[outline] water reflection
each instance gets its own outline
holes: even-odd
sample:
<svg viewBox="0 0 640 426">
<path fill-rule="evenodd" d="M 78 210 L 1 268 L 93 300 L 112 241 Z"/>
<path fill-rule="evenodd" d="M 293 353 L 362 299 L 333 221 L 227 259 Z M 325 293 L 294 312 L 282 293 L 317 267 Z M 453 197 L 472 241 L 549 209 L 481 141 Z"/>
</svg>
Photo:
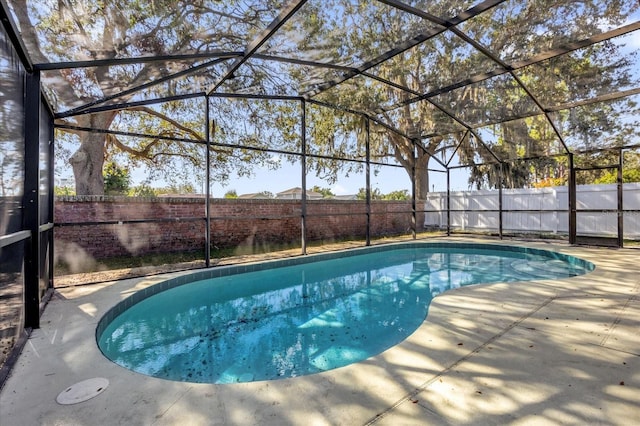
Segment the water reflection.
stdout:
<svg viewBox="0 0 640 426">
<path fill-rule="evenodd" d="M 357 362 L 388 349 L 403 340 L 419 326 L 426 316 L 432 297 L 454 287 L 484 282 L 541 278 L 541 270 L 547 275 L 550 265 L 560 261 L 565 269 L 556 271 L 565 277 L 585 271 L 566 262 L 545 258 L 505 252 L 482 254 L 441 252 L 435 253 L 423 249 L 395 250 L 232 276 L 197 282 L 160 293 L 135 305 L 113 321 L 100 338 L 100 346 L 106 356 L 123 366 L 145 374 L 181 381 L 224 383 L 264 380 L 304 375 L 327 370 Z M 548 265 L 543 271 L 540 264 Z"/>
</svg>

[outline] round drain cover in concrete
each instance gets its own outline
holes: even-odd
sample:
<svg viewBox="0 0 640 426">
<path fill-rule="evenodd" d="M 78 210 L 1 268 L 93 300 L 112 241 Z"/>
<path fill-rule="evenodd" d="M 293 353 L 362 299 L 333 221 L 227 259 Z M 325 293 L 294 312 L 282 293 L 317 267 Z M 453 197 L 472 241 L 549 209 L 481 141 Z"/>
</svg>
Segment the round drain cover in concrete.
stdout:
<svg viewBox="0 0 640 426">
<path fill-rule="evenodd" d="M 57 396 L 56 400 L 59 404 L 66 405 L 74 404 L 86 401 L 98 395 L 104 391 L 110 383 L 106 378 L 91 378 L 74 384 L 63 391 Z"/>
</svg>

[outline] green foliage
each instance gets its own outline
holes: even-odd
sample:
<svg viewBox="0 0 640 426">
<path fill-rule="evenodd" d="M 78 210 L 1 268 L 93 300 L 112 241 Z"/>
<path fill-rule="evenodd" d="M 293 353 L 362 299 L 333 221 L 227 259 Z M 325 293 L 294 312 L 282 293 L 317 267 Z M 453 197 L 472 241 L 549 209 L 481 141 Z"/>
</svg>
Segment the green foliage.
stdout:
<svg viewBox="0 0 640 426">
<path fill-rule="evenodd" d="M 74 188 L 67 186 L 59 187 L 61 186 L 54 186 L 54 195 L 57 196 L 72 196 L 76 195 L 75 190 Z"/>
<path fill-rule="evenodd" d="M 311 188 L 311 191 L 321 194 L 322 194 L 323 198 L 330 198 L 336 195 L 330 190 L 332 189 L 328 188 L 324 188 L 317 185 L 316 185 Z"/>
<path fill-rule="evenodd" d="M 190 183 L 184 183 L 180 184 L 173 184 L 167 187 L 162 188 L 158 188 L 156 191 L 158 195 L 185 194 L 192 194 L 196 193 L 194 185 Z"/>
<path fill-rule="evenodd" d="M 156 197 L 158 194 L 156 189 L 152 187 L 145 183 L 132 187 L 129 191 L 129 195 L 135 197 Z"/>
<path fill-rule="evenodd" d="M 384 199 L 384 196 L 378 188 L 373 188 L 370 195 L 370 199 L 373 200 L 380 200 Z M 356 195 L 356 199 L 361 200 L 366 200 L 366 189 L 361 187 Z"/>
<path fill-rule="evenodd" d="M 384 195 L 381 199 L 388 200 L 395 200 L 400 201 L 405 200 L 409 200 L 412 198 L 411 197 L 408 190 L 396 190 Z"/>
<path fill-rule="evenodd" d="M 406 201 L 411 200 L 411 196 L 408 190 L 398 190 L 392 191 L 384 195 L 378 188 L 374 188 L 371 192 L 371 200 L 379 200 L 402 201 Z M 356 199 L 361 200 L 366 200 L 366 192 L 365 188 L 360 188 L 356 195 Z"/>
<path fill-rule="evenodd" d="M 534 188 L 543 188 L 568 185 L 567 184 L 567 179 L 563 178 L 544 178 L 532 184 Z"/>
<path fill-rule="evenodd" d="M 131 179 L 129 169 L 121 166 L 112 161 L 105 164 L 103 171 L 105 194 L 110 195 L 127 195 L 129 188 Z"/>
<path fill-rule="evenodd" d="M 224 194 L 223 198 L 228 199 L 237 199 L 238 197 L 236 190 L 229 190 Z"/>
<path fill-rule="evenodd" d="M 617 183 L 617 170 L 608 170 L 593 182 L 595 184 L 612 184 Z M 623 182 L 624 183 L 640 182 L 640 169 L 636 168 L 634 169 L 624 169 L 622 174 Z"/>
</svg>

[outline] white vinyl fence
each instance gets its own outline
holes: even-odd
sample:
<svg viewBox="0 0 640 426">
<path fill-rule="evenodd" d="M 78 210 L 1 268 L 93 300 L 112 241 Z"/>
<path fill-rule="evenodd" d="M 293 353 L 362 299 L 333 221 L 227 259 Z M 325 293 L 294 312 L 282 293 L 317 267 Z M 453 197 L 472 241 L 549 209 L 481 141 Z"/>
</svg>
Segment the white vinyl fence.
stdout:
<svg viewBox="0 0 640 426">
<path fill-rule="evenodd" d="M 552 188 L 503 190 L 503 232 L 555 233 L 568 234 L 568 187 L 553 187 Z M 594 236 L 617 236 L 617 215 L 616 211 L 604 212 L 579 212 L 584 209 L 617 210 L 617 189 L 615 184 L 609 185 L 577 185 L 577 235 Z M 499 231 L 499 192 L 495 190 L 481 190 L 479 191 L 461 191 L 451 192 L 451 229 L 475 231 Z M 632 239 L 640 238 L 640 183 L 623 184 L 623 223 L 624 237 Z M 447 228 L 447 197 L 446 192 L 428 193 L 425 205 L 425 227 Z"/>
</svg>

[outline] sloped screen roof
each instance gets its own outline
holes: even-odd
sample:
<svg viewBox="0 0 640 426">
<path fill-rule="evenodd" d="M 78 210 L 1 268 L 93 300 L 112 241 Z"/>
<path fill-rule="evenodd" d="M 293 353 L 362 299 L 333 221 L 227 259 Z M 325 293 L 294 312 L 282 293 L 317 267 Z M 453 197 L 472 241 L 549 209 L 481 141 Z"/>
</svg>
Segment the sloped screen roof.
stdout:
<svg viewBox="0 0 640 426">
<path fill-rule="evenodd" d="M 425 0 L 312 0 L 302 1 L 266 0 L 260 1 L 170 0 L 105 2 L 92 0 L 7 0 L 9 7 L 33 66 L 41 71 L 44 89 L 59 118 L 89 112 L 97 108 L 126 107 L 129 103 L 192 95 L 290 96 L 361 113 L 412 138 L 441 138 L 451 134 L 469 134 L 487 149 L 510 141 L 493 138 L 497 126 L 505 125 L 545 134 L 548 150 L 527 155 L 550 155 L 569 151 L 574 147 L 585 148 L 585 143 L 573 143 L 581 129 L 564 118 L 578 110 L 595 114 L 618 110 L 625 124 L 635 123 L 640 85 L 640 3 L 636 0 L 487 0 L 483 1 Z M 511 149 L 496 149 L 503 158 L 522 155 Z M 629 139 L 612 143 L 629 144 Z"/>
</svg>

